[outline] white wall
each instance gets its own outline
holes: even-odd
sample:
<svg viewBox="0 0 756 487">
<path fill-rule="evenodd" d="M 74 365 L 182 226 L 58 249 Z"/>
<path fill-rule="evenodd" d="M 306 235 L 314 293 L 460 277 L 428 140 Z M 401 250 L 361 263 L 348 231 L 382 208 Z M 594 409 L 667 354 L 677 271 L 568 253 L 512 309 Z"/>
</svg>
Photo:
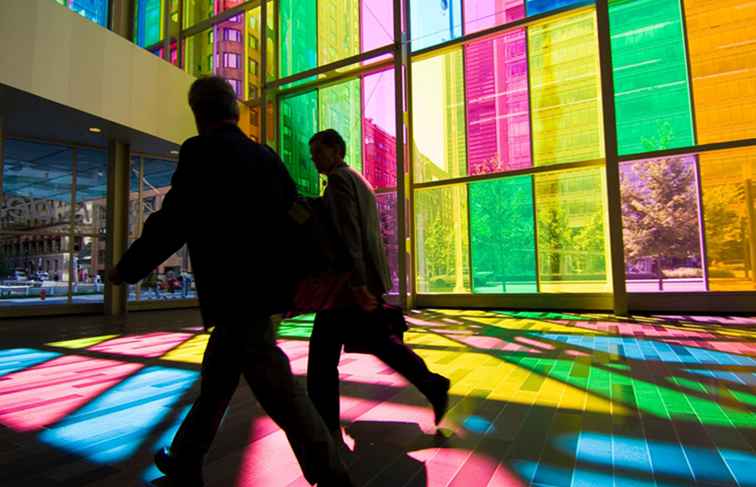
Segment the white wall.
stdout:
<svg viewBox="0 0 756 487">
<path fill-rule="evenodd" d="M 119 36 L 49 0 L 0 0 L 0 82 L 13 87 L 178 144 L 196 133 L 192 116 L 186 102 L 186 94 L 194 78 Z"/>
</svg>

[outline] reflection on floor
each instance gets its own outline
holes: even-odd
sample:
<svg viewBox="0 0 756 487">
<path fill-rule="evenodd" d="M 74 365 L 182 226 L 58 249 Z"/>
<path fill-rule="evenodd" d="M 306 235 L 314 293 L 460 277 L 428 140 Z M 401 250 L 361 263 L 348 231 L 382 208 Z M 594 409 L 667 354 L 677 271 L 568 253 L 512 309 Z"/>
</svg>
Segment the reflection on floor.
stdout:
<svg viewBox="0 0 756 487">
<path fill-rule="evenodd" d="M 431 368 L 452 378 L 450 411 L 439 433 L 432 425 L 432 415 L 420 393 L 371 356 L 344 354 L 340 367 L 342 379 L 342 417 L 352 453 L 347 460 L 358 485 L 383 486 L 623 486 L 756 485 L 756 319 L 682 316 L 661 316 L 618 319 L 611 315 L 473 311 L 427 310 L 409 313 L 412 328 L 405 338 L 427 360 Z M 91 325 L 65 340 L 30 338 L 21 345 L 0 350 L 0 454 L 6 467 L 0 470 L 0 485 L 100 486 L 168 485 L 151 464 L 152 451 L 169 442 L 197 390 L 200 361 L 208 337 L 199 328 L 165 322 L 117 333 L 110 329 L 93 334 Z M 208 486 L 306 486 L 284 436 L 262 411 L 247 388 L 239 388 L 205 466 Z M 312 316 L 304 316 L 282 323 L 278 335 L 296 373 L 304 375 Z"/>
</svg>

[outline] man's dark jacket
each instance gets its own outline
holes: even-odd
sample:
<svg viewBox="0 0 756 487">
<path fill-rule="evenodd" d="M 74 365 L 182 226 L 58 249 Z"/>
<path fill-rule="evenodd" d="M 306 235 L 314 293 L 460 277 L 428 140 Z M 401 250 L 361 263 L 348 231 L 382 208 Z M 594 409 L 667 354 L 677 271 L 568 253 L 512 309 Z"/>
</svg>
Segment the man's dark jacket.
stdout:
<svg viewBox="0 0 756 487">
<path fill-rule="evenodd" d="M 249 139 L 236 125 L 227 124 L 207 134 L 188 139 L 181 147 L 178 165 L 160 210 L 149 216 L 144 225 L 142 235 L 130 247 L 117 266 L 125 282 L 136 283 L 187 243 L 190 254 L 203 320 L 206 325 L 243 323 L 256 316 L 265 316 L 281 311 L 285 306 L 290 278 L 287 266 L 296 243 L 287 238 L 287 212 L 297 195 L 296 187 L 280 159 L 272 150 Z"/>
</svg>

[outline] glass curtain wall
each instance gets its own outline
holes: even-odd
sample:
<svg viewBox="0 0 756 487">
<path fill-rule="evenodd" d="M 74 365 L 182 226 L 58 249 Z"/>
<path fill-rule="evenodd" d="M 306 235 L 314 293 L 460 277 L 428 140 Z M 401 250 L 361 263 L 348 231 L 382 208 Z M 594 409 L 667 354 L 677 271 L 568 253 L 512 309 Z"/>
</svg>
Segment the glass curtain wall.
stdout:
<svg viewBox="0 0 756 487">
<path fill-rule="evenodd" d="M 66 7 L 85 18 L 94 22 L 105 28 L 109 28 L 109 18 L 110 0 L 55 0 L 56 3 Z"/>
<path fill-rule="evenodd" d="M 3 195 L 0 213 L 0 307 L 19 307 L 102 302 L 104 272 L 106 232 L 107 157 L 105 150 L 84 149 L 12 139 L 5 140 L 5 158 L 3 166 Z"/>
<path fill-rule="evenodd" d="M 264 124 L 268 142 L 277 147 L 303 195 L 320 195 L 323 185 L 309 158 L 307 143 L 312 134 L 327 127 L 339 130 L 348 142 L 348 162 L 374 185 L 396 277 L 400 220 L 405 221 L 411 245 L 408 274 L 416 293 L 505 294 L 562 293 L 611 293 L 611 249 L 607 193 L 620 195 L 627 292 L 756 291 L 754 201 L 754 139 L 756 135 L 756 35 L 750 27 L 756 19 L 756 5 L 745 0 L 609 0 L 608 25 L 614 92 L 602 98 L 597 3 L 589 0 L 403 0 L 409 37 L 408 91 L 397 96 L 393 67 L 388 65 L 400 44 L 394 40 L 394 2 L 373 0 L 313 0 L 269 2 L 265 20 L 259 2 L 208 0 L 137 0 L 137 43 L 158 49 L 181 47 L 177 65 L 195 75 L 218 74 L 231 81 L 242 103 L 242 127 L 252 138 L 261 138 Z M 396 102 L 407 105 L 405 189 L 397 187 Z M 619 185 L 608 187 L 605 175 L 606 160 L 619 161 Z M 606 134 L 617 136 L 618 154 L 604 154 Z M 604 126 L 606 103 L 614 104 L 616 126 Z M 414 202 L 399 220 L 396 210 L 405 195 Z"/>
</svg>

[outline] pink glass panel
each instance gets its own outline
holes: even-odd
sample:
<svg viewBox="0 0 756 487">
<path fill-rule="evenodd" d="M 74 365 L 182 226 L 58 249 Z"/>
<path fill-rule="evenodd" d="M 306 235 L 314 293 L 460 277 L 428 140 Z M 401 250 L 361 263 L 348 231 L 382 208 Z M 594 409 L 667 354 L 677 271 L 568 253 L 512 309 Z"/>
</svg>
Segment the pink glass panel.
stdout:
<svg viewBox="0 0 756 487">
<path fill-rule="evenodd" d="M 362 0 L 361 5 L 361 52 L 367 52 L 393 43 L 393 1 L 381 0 Z"/>
<path fill-rule="evenodd" d="M 531 167 L 529 110 L 528 105 L 528 71 L 525 29 L 517 29 L 495 38 L 476 42 L 465 47 L 465 65 L 468 130 L 468 166 L 470 175 L 494 173 Z"/>
<path fill-rule="evenodd" d="M 525 17 L 525 8 L 522 0 L 478 0 L 472 1 L 468 0 L 464 2 L 464 14 L 465 18 L 464 33 L 468 34 L 496 26 L 505 24 Z"/>
<path fill-rule="evenodd" d="M 158 357 L 179 345 L 194 335 L 187 333 L 173 333 L 157 332 L 147 334 L 127 336 L 118 338 L 104 342 L 89 348 L 89 350 L 98 352 L 141 357 L 147 358 Z"/>
<path fill-rule="evenodd" d="M 363 174 L 375 189 L 396 187 L 396 130 L 394 76 L 394 70 L 390 69 L 364 77 L 362 81 L 363 124 Z"/>
<path fill-rule="evenodd" d="M 66 415 L 77 409 L 141 368 L 142 364 L 132 364 L 109 360 L 72 355 L 58 358 L 4 377 L 0 387 L 0 423 L 17 431 L 35 431 L 57 422 Z"/>
</svg>

